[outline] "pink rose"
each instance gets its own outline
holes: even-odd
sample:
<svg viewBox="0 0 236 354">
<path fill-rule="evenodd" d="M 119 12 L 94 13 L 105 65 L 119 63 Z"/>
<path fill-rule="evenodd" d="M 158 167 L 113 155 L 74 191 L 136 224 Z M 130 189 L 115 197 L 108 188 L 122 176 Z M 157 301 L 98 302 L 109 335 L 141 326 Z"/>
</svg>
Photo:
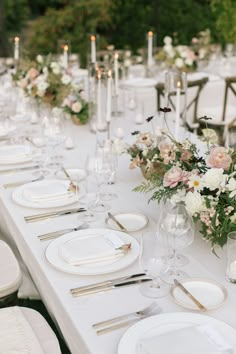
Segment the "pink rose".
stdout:
<svg viewBox="0 0 236 354">
<path fill-rule="evenodd" d="M 167 142 L 161 142 L 159 146 L 160 151 L 160 155 L 163 159 L 165 164 L 167 164 L 175 159 L 175 153 L 173 149 L 173 145 L 171 144 L 165 143 Z"/>
<path fill-rule="evenodd" d="M 192 157 L 192 152 L 187 150 L 183 151 L 183 153 L 181 154 L 181 158 L 179 158 L 183 161 L 187 161 L 191 159 L 190 158 Z"/>
<path fill-rule="evenodd" d="M 164 177 L 164 181 L 163 183 L 164 187 L 168 187 L 172 188 L 176 187 L 178 183 L 186 179 L 185 173 L 181 168 L 177 167 L 173 167 L 165 173 Z"/>
<path fill-rule="evenodd" d="M 224 168 L 222 169 L 227 170 L 229 169 L 232 162 L 232 158 L 231 157 L 227 152 L 227 150 L 223 147 L 215 147 L 211 149 L 209 156 L 206 161 L 207 165 L 208 166 L 212 168 Z"/>
<path fill-rule="evenodd" d="M 23 78 L 20 82 L 20 86 L 23 90 L 24 89 L 27 87 L 28 82 L 26 78 Z"/>
<path fill-rule="evenodd" d="M 31 81 L 32 81 L 38 77 L 39 75 L 38 69 L 37 71 L 35 68 L 32 68 L 28 71 L 27 76 L 28 77 L 29 77 Z"/>
</svg>

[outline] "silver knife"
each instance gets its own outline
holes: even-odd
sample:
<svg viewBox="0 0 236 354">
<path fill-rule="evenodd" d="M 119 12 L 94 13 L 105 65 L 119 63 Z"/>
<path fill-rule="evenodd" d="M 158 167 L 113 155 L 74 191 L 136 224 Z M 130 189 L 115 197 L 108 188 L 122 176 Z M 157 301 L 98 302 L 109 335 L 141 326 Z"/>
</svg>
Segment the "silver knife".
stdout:
<svg viewBox="0 0 236 354">
<path fill-rule="evenodd" d="M 114 284 L 114 282 L 112 285 L 108 286 L 102 286 L 95 288 L 94 288 L 79 292 L 76 292 L 72 294 L 75 298 L 76 297 L 93 294 L 99 292 L 101 292 L 123 287 L 140 284 L 141 283 L 149 281 L 153 281 L 151 280 L 153 279 L 147 278 L 143 279 L 139 279 L 131 281 Z"/>
<path fill-rule="evenodd" d="M 86 211 L 86 209 L 81 207 L 80 208 L 63 210 L 61 211 L 57 211 L 45 213 L 34 215 L 29 216 L 25 216 L 24 218 L 27 223 L 41 221 L 47 219 L 58 217 L 60 216 L 73 214 Z"/>
<path fill-rule="evenodd" d="M 8 174 L 24 171 L 35 169 L 37 169 L 41 166 L 37 165 L 35 165 L 33 166 L 21 167 L 13 169 L 1 170 L 0 171 L 0 175 L 4 174 Z"/>
<path fill-rule="evenodd" d="M 60 230 L 53 232 L 48 233 L 37 236 L 38 237 L 40 241 L 45 241 L 53 239 L 61 236 L 67 233 L 80 230 L 84 226 L 83 224 L 77 227 L 68 229 Z"/>
<path fill-rule="evenodd" d="M 74 288 L 70 289 L 71 294 L 76 293 L 82 291 L 87 290 L 98 287 L 105 286 L 111 286 L 114 284 L 125 281 L 133 280 L 134 278 L 138 278 L 146 275 L 146 273 L 137 273 L 130 276 L 125 276 L 111 280 L 101 282 L 84 286 Z"/>
</svg>

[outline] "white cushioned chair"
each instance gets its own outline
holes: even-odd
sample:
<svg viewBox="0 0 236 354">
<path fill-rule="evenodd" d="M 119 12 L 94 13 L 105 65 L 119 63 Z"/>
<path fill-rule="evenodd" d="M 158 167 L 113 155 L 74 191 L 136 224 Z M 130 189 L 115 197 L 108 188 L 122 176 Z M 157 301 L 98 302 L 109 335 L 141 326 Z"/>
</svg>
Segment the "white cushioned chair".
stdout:
<svg viewBox="0 0 236 354">
<path fill-rule="evenodd" d="M 44 318 L 36 311 L 28 308 L 15 306 L 2 309 L 0 309 L 0 353 L 9 354 L 19 354 L 23 353 L 32 354 L 60 354 L 61 352 L 59 344 L 56 336 Z"/>
<path fill-rule="evenodd" d="M 17 294 L 22 281 L 22 276 L 20 268 L 17 260 L 14 254 L 11 249 L 4 241 L 0 240 L 0 308 L 5 307 L 11 305 L 15 305 L 17 302 Z"/>
</svg>

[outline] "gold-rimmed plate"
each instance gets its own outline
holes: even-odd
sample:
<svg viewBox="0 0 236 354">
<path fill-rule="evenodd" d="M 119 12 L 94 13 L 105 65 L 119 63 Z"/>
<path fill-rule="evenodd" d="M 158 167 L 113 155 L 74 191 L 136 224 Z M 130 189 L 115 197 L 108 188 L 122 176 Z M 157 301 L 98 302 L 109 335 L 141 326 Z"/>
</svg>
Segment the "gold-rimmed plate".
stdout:
<svg viewBox="0 0 236 354">
<path fill-rule="evenodd" d="M 147 217 L 145 215 L 137 213 L 117 213 L 112 215 L 122 224 L 127 232 L 133 232 L 138 231 L 146 227 L 149 221 Z M 120 231 L 119 227 L 111 218 L 107 217 L 105 221 L 106 223 L 111 229 Z"/>
<path fill-rule="evenodd" d="M 207 279 L 201 278 L 187 278 L 189 279 L 182 280 L 181 283 L 195 298 L 207 308 L 207 310 L 211 310 L 219 307 L 226 301 L 227 297 L 227 291 L 225 287 L 215 281 Z M 173 301 L 177 304 L 185 308 L 193 310 L 199 311 L 199 309 L 195 304 L 179 287 L 174 285 L 170 291 L 170 295 Z"/>
</svg>

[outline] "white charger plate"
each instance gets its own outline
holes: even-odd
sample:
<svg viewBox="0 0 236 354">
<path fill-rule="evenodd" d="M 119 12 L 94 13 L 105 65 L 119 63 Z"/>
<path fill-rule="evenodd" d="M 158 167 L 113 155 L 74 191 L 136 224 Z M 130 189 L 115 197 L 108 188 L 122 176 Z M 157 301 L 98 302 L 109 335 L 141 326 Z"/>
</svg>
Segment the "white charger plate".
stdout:
<svg viewBox="0 0 236 354">
<path fill-rule="evenodd" d="M 44 208 L 51 208 L 60 207 L 72 204 L 78 202 L 78 198 L 82 197 L 84 193 L 79 188 L 79 195 L 74 195 L 59 199 L 51 200 L 34 201 L 26 199 L 26 193 L 25 192 L 28 188 L 32 186 L 37 189 L 37 186 L 41 186 L 46 185 L 49 183 L 54 183 L 52 184 L 60 183 L 60 184 L 68 182 L 66 181 L 58 180 L 54 179 L 52 180 L 46 180 L 35 182 L 30 183 L 17 187 L 12 193 L 12 197 L 15 203 L 16 203 L 22 206 L 27 207 L 39 209 Z"/>
<path fill-rule="evenodd" d="M 28 162 L 32 160 L 32 150 L 30 146 L 26 145 L 7 145 L 9 146 L 4 146 L 0 147 L 0 164 L 7 165 L 12 164 L 16 164 Z"/>
<path fill-rule="evenodd" d="M 185 280 L 180 281 L 186 289 L 209 310 L 217 308 L 223 304 L 226 300 L 227 296 L 227 290 L 221 285 L 214 281 L 206 279 L 198 278 L 189 278 Z M 179 287 L 174 285 L 171 289 L 170 295 L 175 303 L 185 308 L 193 310 L 199 311 L 199 309 L 194 303 Z"/>
<path fill-rule="evenodd" d="M 67 273 L 85 275 L 96 275 L 110 273 L 120 270 L 127 267 L 131 264 L 138 258 L 140 250 L 139 244 L 136 239 L 129 235 L 125 233 L 117 231 L 112 231 L 115 233 L 126 243 L 131 243 L 131 249 L 128 253 L 114 261 L 100 262 L 92 266 L 88 265 L 75 266 L 68 263 L 60 256 L 60 249 L 61 245 L 68 241 L 76 238 L 100 236 L 110 233 L 112 232 L 107 229 L 87 229 L 83 230 L 79 230 L 75 232 L 69 233 L 61 237 L 56 239 L 49 244 L 45 252 L 45 256 L 49 263 L 57 269 Z"/>
<path fill-rule="evenodd" d="M 181 313 L 169 313 L 156 315 L 140 321 L 134 325 L 129 328 L 122 337 L 120 341 L 118 346 L 118 350 L 117 354 L 127 354 L 127 347 L 129 354 L 138 354 L 137 349 L 137 345 L 140 339 L 145 337 L 146 338 L 166 333 L 170 331 L 179 329 L 195 325 L 201 325 L 205 324 L 214 326 L 215 329 L 220 333 L 227 343 L 231 345 L 233 349 L 233 353 L 236 354 L 236 330 L 222 321 L 215 319 L 211 317 L 200 314 L 192 313 L 187 313 L 183 312 Z M 161 348 L 157 348 L 156 354 L 161 354 Z M 171 354 L 172 353 L 173 345 L 175 344 L 170 343 Z M 191 343 L 189 343 L 190 350 L 189 353 L 191 353 Z"/>
<path fill-rule="evenodd" d="M 116 213 L 118 214 L 114 214 L 115 218 L 124 226 L 127 232 L 132 232 L 137 231 L 143 229 L 147 225 L 149 221 L 147 217 L 145 215 L 136 213 Z M 111 218 L 107 217 L 105 221 L 108 226 L 112 229 L 120 231 L 119 227 Z"/>
</svg>

